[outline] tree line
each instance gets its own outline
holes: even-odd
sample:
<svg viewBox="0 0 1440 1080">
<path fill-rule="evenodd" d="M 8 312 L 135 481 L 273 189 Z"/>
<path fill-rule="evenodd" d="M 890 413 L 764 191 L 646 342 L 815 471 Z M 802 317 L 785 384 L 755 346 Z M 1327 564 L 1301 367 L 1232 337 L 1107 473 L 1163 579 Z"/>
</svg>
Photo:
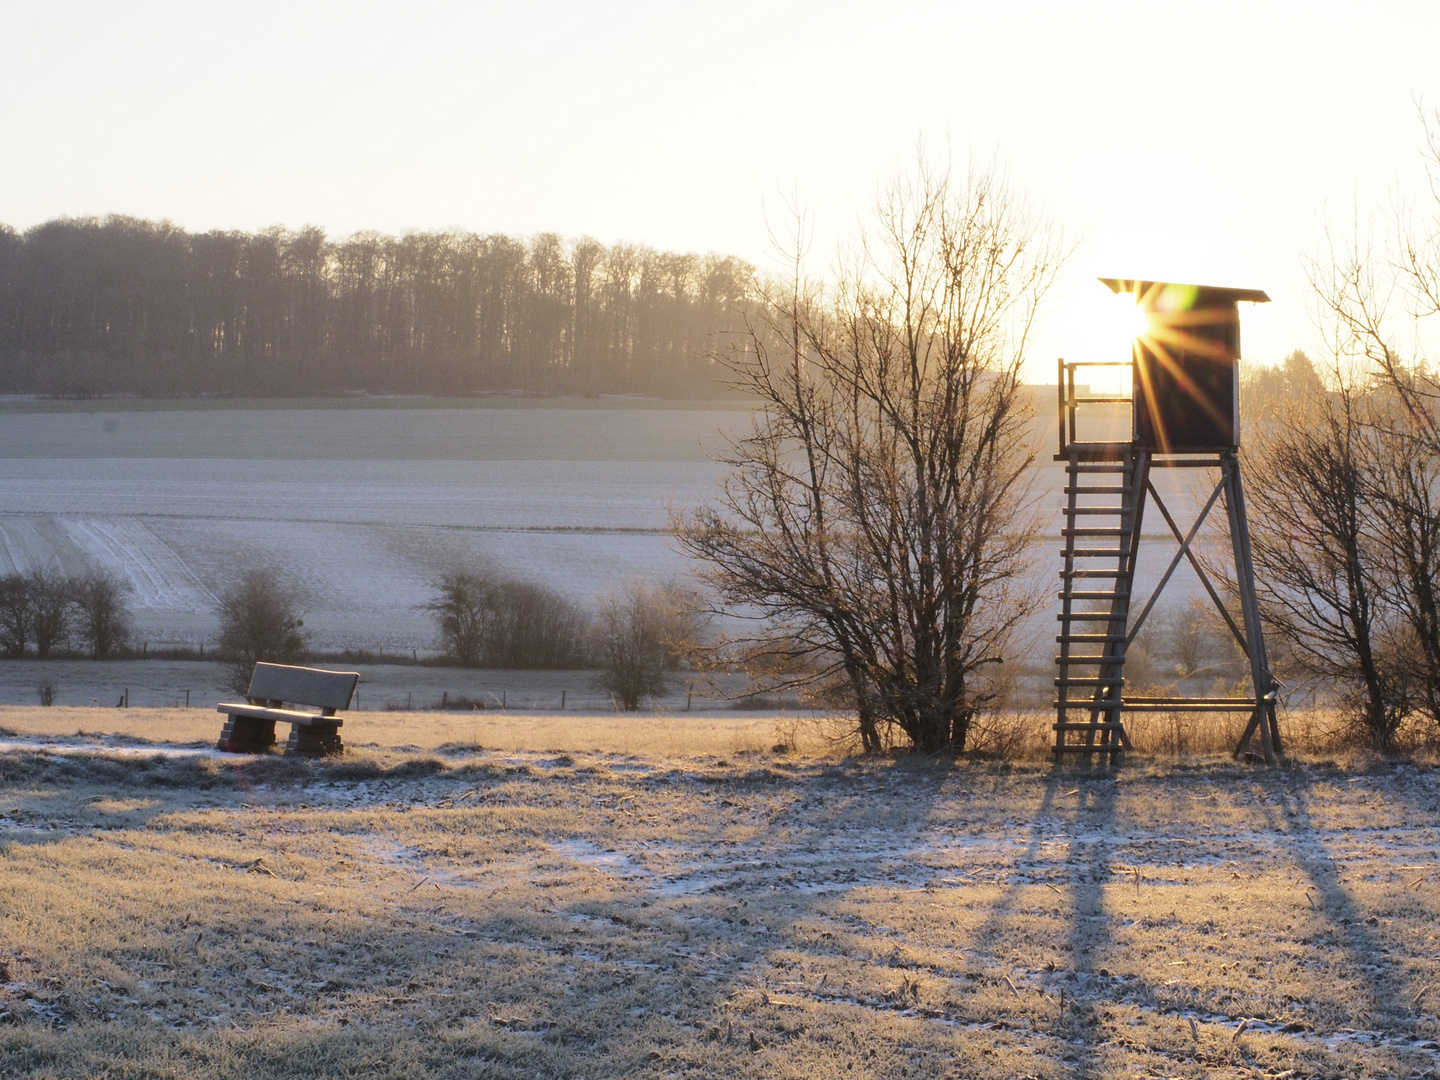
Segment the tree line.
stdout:
<svg viewBox="0 0 1440 1080">
<path fill-rule="evenodd" d="M 667 690 L 673 671 L 694 662 L 707 633 L 699 597 L 680 586 L 632 580 L 598 598 L 592 608 L 574 603 L 542 585 L 500 576 L 482 569 L 455 568 L 435 578 L 426 608 L 435 618 L 440 661 L 458 666 L 509 669 L 595 669 L 597 688 L 611 694 L 619 707 L 630 712 Z M 32 654 L 42 660 L 81 651 L 98 660 L 126 655 L 132 635 L 128 581 L 112 571 L 93 570 L 73 580 L 49 569 L 0 576 L 0 654 L 16 660 Z M 246 693 L 255 662 L 300 663 L 312 657 L 311 641 L 304 625 L 301 590 L 281 568 L 263 567 L 245 572 L 217 597 L 218 639 L 212 656 L 225 665 L 227 684 L 239 694 Z"/>
<path fill-rule="evenodd" d="M 73 580 L 50 570 L 36 570 L 26 573 L 12 573 L 0 576 L 0 653 L 9 658 L 23 658 L 31 647 L 40 659 L 78 649 L 99 660 L 124 653 L 132 636 L 126 600 L 131 585 L 117 574 L 97 569 Z"/>
<path fill-rule="evenodd" d="M 628 393 L 675 397 L 711 396 L 722 392 L 714 356 L 748 340 L 735 332 L 752 292 L 753 268 L 732 256 L 663 253 L 643 246 L 541 234 L 528 240 L 463 232 L 360 233 L 334 241 L 317 228 L 191 233 L 168 222 L 112 217 L 55 219 L 22 232 L 0 224 L 0 392 L 79 396 L 119 393 L 155 396 L 202 394 L 273 396 L 346 393 L 457 394 L 508 391 L 585 396 Z"/>
</svg>

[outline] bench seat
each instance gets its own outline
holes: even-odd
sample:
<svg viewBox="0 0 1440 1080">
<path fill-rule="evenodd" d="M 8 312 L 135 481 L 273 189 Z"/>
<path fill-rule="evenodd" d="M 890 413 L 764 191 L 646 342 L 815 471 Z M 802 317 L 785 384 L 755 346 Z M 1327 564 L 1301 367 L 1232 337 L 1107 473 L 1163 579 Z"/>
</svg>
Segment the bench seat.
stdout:
<svg viewBox="0 0 1440 1080">
<path fill-rule="evenodd" d="M 270 720 L 305 725 L 314 724 L 338 727 L 343 725 L 343 718 L 290 709 L 265 707 L 243 703 L 222 703 L 216 706 L 218 712 L 225 714 L 263 720 Z"/>
</svg>

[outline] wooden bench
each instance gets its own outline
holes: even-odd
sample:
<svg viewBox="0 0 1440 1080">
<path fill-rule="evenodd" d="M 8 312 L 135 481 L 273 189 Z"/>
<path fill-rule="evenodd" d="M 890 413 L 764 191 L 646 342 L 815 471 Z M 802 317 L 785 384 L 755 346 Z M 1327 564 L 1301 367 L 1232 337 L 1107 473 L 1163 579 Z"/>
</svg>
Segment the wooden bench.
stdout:
<svg viewBox="0 0 1440 1080">
<path fill-rule="evenodd" d="M 291 732 L 284 751 L 285 755 L 316 756 L 341 753 L 343 748 L 339 730 L 344 721 L 334 713 L 349 707 L 359 676 L 356 672 L 341 672 L 260 662 L 255 665 L 245 703 L 220 703 L 216 710 L 228 717 L 217 744 L 218 750 L 234 752 L 265 752 L 276 744 L 275 723 L 281 721 L 291 723 Z M 307 706 L 319 712 L 285 707 L 289 706 Z"/>
</svg>

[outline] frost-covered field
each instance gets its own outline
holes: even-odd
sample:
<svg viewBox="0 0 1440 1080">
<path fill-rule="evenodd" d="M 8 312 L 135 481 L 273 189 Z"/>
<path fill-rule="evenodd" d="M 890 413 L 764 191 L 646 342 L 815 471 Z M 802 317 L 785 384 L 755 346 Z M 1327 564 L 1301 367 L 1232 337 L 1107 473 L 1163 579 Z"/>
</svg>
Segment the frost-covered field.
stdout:
<svg viewBox="0 0 1440 1080">
<path fill-rule="evenodd" d="M 436 574 L 458 565 L 487 565 L 504 574 L 542 582 L 581 603 L 637 574 L 651 580 L 683 576 L 688 568 L 665 535 L 666 506 L 689 507 L 713 493 L 724 470 L 707 455 L 747 424 L 747 413 L 732 405 L 654 407 L 653 403 L 444 407 L 404 401 L 381 407 L 156 407 L 110 404 L 0 412 L 0 573 L 50 566 L 74 575 L 94 566 L 116 568 L 132 582 L 139 639 L 155 646 L 209 643 L 215 635 L 215 597 L 248 568 L 272 565 L 286 570 L 304 588 L 307 624 L 319 649 L 426 650 L 433 645 L 433 622 L 422 609 Z M 1038 479 L 1044 506 L 1057 509 L 1063 477 L 1045 445 Z M 1158 579 L 1174 546 L 1167 542 L 1146 545 L 1141 578 Z M 1058 567 L 1058 539 L 1040 546 L 1035 573 L 1048 583 Z M 1178 603 L 1197 590 L 1184 568 L 1168 598 Z M 1182 503 L 1190 502 L 1175 485 L 1191 478 L 1162 473 L 1156 480 Z M 1033 625 L 1038 638 L 1054 623 L 1049 613 Z M 1146 532 L 1164 527 L 1153 513 Z"/>
<path fill-rule="evenodd" d="M 496 727 L 504 719 L 365 715 L 364 747 L 328 762 L 218 753 L 208 747 L 91 738 L 60 745 L 19 734 L 0 742 L 0 1074 L 8 1077 L 393 1078 L 670 1077 L 1060 1080 L 1435 1077 L 1440 1071 L 1436 944 L 1440 786 L 1433 768 L 1382 762 L 1349 772 L 1321 760 L 1258 773 L 1225 761 L 1143 762 L 1111 774 L 923 758 L 845 760 L 834 753 L 769 750 L 773 721 L 532 719 L 520 745 Z M 102 710 L 32 709 L 29 721 L 0 713 L 5 727 Z"/>
<path fill-rule="evenodd" d="M 248 568 L 271 564 L 287 570 L 305 589 L 307 623 L 319 648 L 426 649 L 432 644 L 432 622 L 421 609 L 436 573 L 455 565 L 488 565 L 503 573 L 543 582 L 584 602 L 630 576 L 677 577 L 686 569 L 665 538 L 666 505 L 689 506 L 712 490 L 721 472 L 706 453 L 746 419 L 744 411 L 724 407 L 656 409 L 618 404 L 599 408 L 440 408 L 397 405 L 388 408 L 114 409 L 0 413 L 0 573 L 51 565 L 73 575 L 93 566 L 117 568 L 132 582 L 140 639 L 154 643 L 195 645 L 213 638 L 215 597 Z"/>
</svg>

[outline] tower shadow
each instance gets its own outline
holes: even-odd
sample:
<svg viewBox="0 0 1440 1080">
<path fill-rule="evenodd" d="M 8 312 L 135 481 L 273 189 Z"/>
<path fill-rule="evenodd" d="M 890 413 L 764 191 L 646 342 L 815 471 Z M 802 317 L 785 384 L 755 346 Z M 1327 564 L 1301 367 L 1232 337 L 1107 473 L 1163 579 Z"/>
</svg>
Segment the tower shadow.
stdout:
<svg viewBox="0 0 1440 1080">
<path fill-rule="evenodd" d="M 1305 789 L 1306 780 L 1271 795 L 1289 819 L 1288 831 L 1293 839 L 1290 855 L 1312 884 L 1321 901 L 1317 908 L 1327 922 L 1348 969 L 1358 975 L 1366 990 L 1367 1000 L 1352 1005 L 1360 1015 L 1353 1018 L 1357 1024 L 1362 1021 L 1390 1035 L 1416 1039 L 1421 1033 L 1416 1029 L 1420 1015 L 1406 999 L 1402 974 L 1388 958 L 1390 950 L 1377 924 L 1363 918 L 1350 891 L 1345 887 L 1336 864 L 1313 821 Z M 1285 830 L 1285 823 L 1275 819 L 1276 830 Z M 1433 1065 L 1433 1060 L 1421 1061 L 1417 1057 L 1416 1064 Z"/>
<path fill-rule="evenodd" d="M 1105 889 L 1112 872 L 1114 839 L 1113 829 L 1119 782 L 1115 779 L 1095 779 L 1088 783 L 1080 782 L 1074 821 L 1074 839 L 1067 863 L 1072 867 L 1071 888 L 1071 912 L 1068 926 L 1067 949 L 1070 959 L 1074 999 L 1060 1014 L 1059 1031 L 1069 1040 L 1075 1054 L 1074 1073 L 1077 1078 L 1100 1077 L 1104 1069 L 1097 1053 L 1101 995 L 1098 956 L 1103 955 L 1112 942 L 1105 907 Z"/>
</svg>

